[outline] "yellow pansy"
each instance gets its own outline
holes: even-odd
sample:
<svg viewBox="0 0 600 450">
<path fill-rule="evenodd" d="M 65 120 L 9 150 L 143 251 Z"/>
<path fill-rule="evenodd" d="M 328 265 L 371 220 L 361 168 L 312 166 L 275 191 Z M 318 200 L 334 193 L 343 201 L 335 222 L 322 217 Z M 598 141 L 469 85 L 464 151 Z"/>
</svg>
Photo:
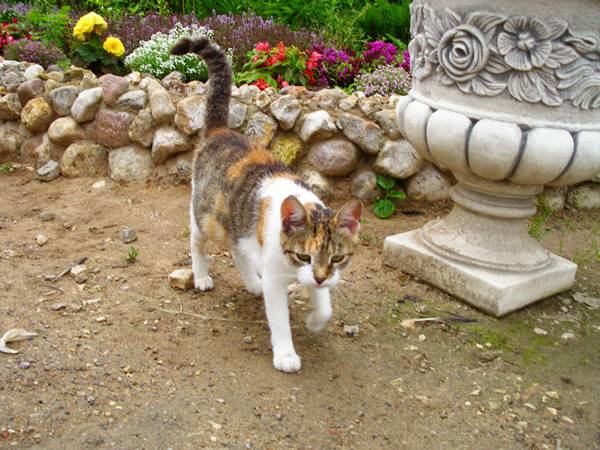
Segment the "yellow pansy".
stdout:
<svg viewBox="0 0 600 450">
<path fill-rule="evenodd" d="M 78 39 L 82 41 L 86 39 L 87 35 L 93 33 L 100 34 L 108 28 L 106 21 L 99 15 L 93 12 L 90 12 L 79 19 L 73 30 L 73 36 Z"/>
<path fill-rule="evenodd" d="M 121 41 L 117 38 L 111 36 L 106 39 L 103 44 L 104 50 L 113 55 L 117 57 L 121 57 L 125 54 L 125 49 Z"/>
</svg>

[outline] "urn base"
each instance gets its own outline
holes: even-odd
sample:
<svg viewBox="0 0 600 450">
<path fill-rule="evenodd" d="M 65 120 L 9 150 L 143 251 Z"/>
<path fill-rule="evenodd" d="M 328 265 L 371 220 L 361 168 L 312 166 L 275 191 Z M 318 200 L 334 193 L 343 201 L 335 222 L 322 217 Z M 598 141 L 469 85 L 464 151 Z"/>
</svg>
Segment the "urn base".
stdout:
<svg viewBox="0 0 600 450">
<path fill-rule="evenodd" d="M 526 271 L 506 271 L 467 264 L 444 256 L 431 250 L 421 239 L 421 229 L 387 237 L 384 244 L 384 260 L 386 264 L 399 269 L 435 286 L 494 316 L 499 317 L 542 299 L 569 289 L 573 285 L 577 265 L 554 254 L 549 254 L 549 263 L 538 269 Z"/>
</svg>

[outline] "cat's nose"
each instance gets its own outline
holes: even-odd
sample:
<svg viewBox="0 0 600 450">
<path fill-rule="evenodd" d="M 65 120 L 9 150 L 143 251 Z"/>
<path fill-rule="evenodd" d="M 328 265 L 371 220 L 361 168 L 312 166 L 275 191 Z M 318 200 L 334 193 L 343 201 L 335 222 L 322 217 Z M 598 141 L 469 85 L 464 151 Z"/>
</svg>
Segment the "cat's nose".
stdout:
<svg viewBox="0 0 600 450">
<path fill-rule="evenodd" d="M 317 284 L 319 285 L 323 283 L 326 279 L 327 278 L 319 277 L 315 276 L 314 278 Z"/>
</svg>

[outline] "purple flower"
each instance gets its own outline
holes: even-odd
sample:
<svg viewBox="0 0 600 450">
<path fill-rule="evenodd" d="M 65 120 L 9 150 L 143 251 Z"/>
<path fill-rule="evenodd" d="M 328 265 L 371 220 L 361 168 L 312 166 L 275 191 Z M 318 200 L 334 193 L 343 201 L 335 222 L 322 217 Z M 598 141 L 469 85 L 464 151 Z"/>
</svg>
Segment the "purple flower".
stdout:
<svg viewBox="0 0 600 450">
<path fill-rule="evenodd" d="M 387 65 L 393 64 L 397 58 L 398 50 L 393 44 L 382 41 L 374 41 L 366 44 L 366 50 L 362 54 L 366 64 L 376 63 L 380 61 Z"/>
<path fill-rule="evenodd" d="M 412 85 L 412 79 L 409 73 L 400 67 L 393 65 L 385 65 L 379 67 L 370 73 L 363 73 L 357 76 L 355 81 L 357 89 L 363 91 L 368 96 L 376 94 L 386 95 L 397 94 L 405 95 L 410 89 Z"/>
</svg>

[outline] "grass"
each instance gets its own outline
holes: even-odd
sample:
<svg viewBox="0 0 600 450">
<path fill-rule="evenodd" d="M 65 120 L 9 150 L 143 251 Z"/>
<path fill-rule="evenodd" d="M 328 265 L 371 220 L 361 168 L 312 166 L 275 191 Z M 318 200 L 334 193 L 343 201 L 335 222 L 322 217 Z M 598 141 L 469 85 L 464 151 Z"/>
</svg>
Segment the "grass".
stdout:
<svg viewBox="0 0 600 450">
<path fill-rule="evenodd" d="M 554 209 L 548 206 L 544 200 L 543 194 L 538 198 L 537 205 L 537 213 L 530 219 L 529 228 L 529 235 L 537 240 L 541 240 L 546 232 L 544 227 L 546 223 L 553 213 Z"/>
<path fill-rule="evenodd" d="M 137 258 L 139 255 L 139 250 L 136 248 L 132 246 L 129 250 L 126 256 L 123 257 L 124 262 L 128 264 L 132 264 L 136 262 Z"/>
<path fill-rule="evenodd" d="M 13 172 L 14 169 L 13 168 L 12 163 L 8 162 L 5 163 L 0 165 L 0 173 L 9 173 Z"/>
</svg>

